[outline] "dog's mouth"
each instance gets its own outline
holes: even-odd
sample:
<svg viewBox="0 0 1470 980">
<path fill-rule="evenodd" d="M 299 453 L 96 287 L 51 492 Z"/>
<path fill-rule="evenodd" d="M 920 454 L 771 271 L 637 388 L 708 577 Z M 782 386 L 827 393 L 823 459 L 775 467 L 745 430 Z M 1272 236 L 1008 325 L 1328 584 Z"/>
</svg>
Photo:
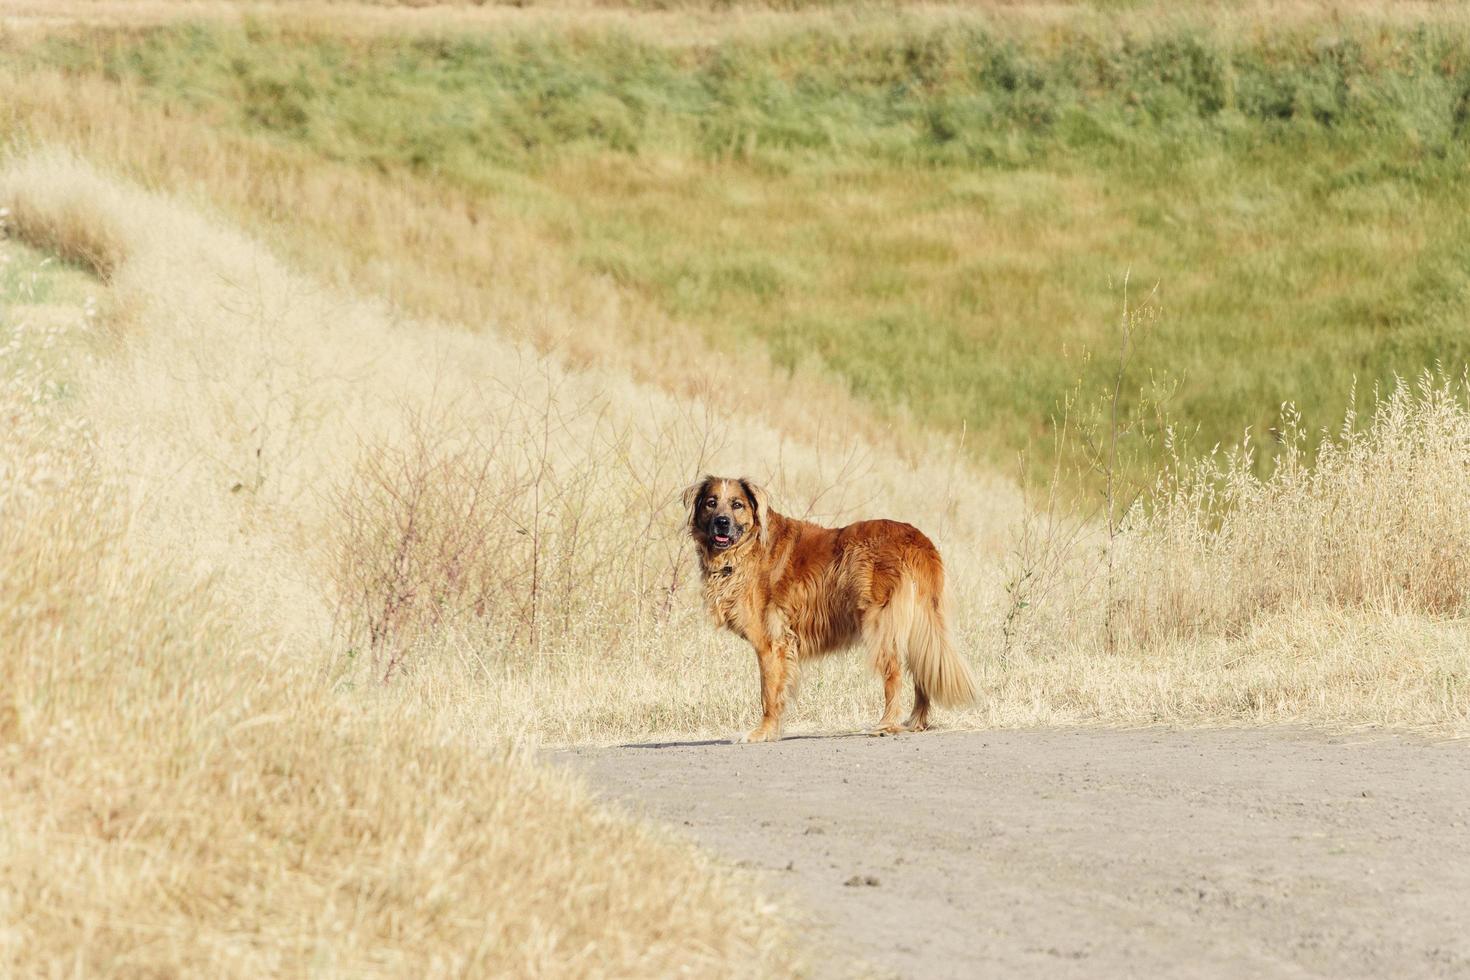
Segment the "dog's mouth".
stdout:
<svg viewBox="0 0 1470 980">
<path fill-rule="evenodd" d="M 713 545 L 716 550 L 723 550 L 729 547 L 734 543 L 734 535 L 711 533 L 711 540 Z"/>
</svg>

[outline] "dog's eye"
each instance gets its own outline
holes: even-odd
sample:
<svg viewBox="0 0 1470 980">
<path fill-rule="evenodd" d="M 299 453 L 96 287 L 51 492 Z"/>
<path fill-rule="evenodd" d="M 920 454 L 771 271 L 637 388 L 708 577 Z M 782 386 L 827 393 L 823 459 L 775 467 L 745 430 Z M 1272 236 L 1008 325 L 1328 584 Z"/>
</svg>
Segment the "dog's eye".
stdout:
<svg viewBox="0 0 1470 980">
<path fill-rule="evenodd" d="M 733 509 L 738 510 L 743 509 L 744 505 L 741 501 L 737 500 L 732 503 Z"/>
<path fill-rule="evenodd" d="M 717 503 L 717 498 L 711 497 L 704 501 L 704 506 L 708 508 L 709 507 L 714 507 Z"/>
</svg>

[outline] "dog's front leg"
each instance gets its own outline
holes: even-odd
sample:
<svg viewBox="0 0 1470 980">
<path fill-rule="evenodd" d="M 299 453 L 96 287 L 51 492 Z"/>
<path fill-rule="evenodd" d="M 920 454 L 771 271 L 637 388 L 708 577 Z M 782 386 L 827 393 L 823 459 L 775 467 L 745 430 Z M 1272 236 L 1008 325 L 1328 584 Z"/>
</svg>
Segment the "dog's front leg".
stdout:
<svg viewBox="0 0 1470 980">
<path fill-rule="evenodd" d="M 742 739 L 747 742 L 777 741 L 781 735 L 781 719 L 784 712 L 791 674 L 795 667 L 795 658 L 787 643 L 762 637 L 760 642 L 754 643 L 760 672 L 762 703 L 762 719 L 759 725 Z"/>
</svg>

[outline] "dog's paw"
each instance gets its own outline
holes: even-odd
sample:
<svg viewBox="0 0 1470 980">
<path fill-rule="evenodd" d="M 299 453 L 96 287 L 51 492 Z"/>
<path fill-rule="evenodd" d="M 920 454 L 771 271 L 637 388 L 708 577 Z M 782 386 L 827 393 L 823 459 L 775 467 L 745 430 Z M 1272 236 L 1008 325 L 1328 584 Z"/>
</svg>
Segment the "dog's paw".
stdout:
<svg viewBox="0 0 1470 980">
<path fill-rule="evenodd" d="M 735 740 L 737 744 L 777 741 L 780 737 L 780 732 L 762 727 L 759 727 L 739 737 Z"/>
</svg>

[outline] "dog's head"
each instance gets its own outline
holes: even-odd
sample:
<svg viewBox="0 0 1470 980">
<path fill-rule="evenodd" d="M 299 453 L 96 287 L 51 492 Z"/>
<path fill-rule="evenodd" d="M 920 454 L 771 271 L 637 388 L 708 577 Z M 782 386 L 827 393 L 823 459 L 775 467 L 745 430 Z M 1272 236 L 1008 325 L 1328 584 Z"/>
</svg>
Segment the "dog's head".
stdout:
<svg viewBox="0 0 1470 980">
<path fill-rule="evenodd" d="M 690 533 L 707 553 L 724 552 L 756 539 L 764 546 L 768 541 L 768 507 L 766 493 L 762 488 L 743 478 L 724 478 L 707 476 L 685 490 L 684 499 L 689 511 Z"/>
</svg>

